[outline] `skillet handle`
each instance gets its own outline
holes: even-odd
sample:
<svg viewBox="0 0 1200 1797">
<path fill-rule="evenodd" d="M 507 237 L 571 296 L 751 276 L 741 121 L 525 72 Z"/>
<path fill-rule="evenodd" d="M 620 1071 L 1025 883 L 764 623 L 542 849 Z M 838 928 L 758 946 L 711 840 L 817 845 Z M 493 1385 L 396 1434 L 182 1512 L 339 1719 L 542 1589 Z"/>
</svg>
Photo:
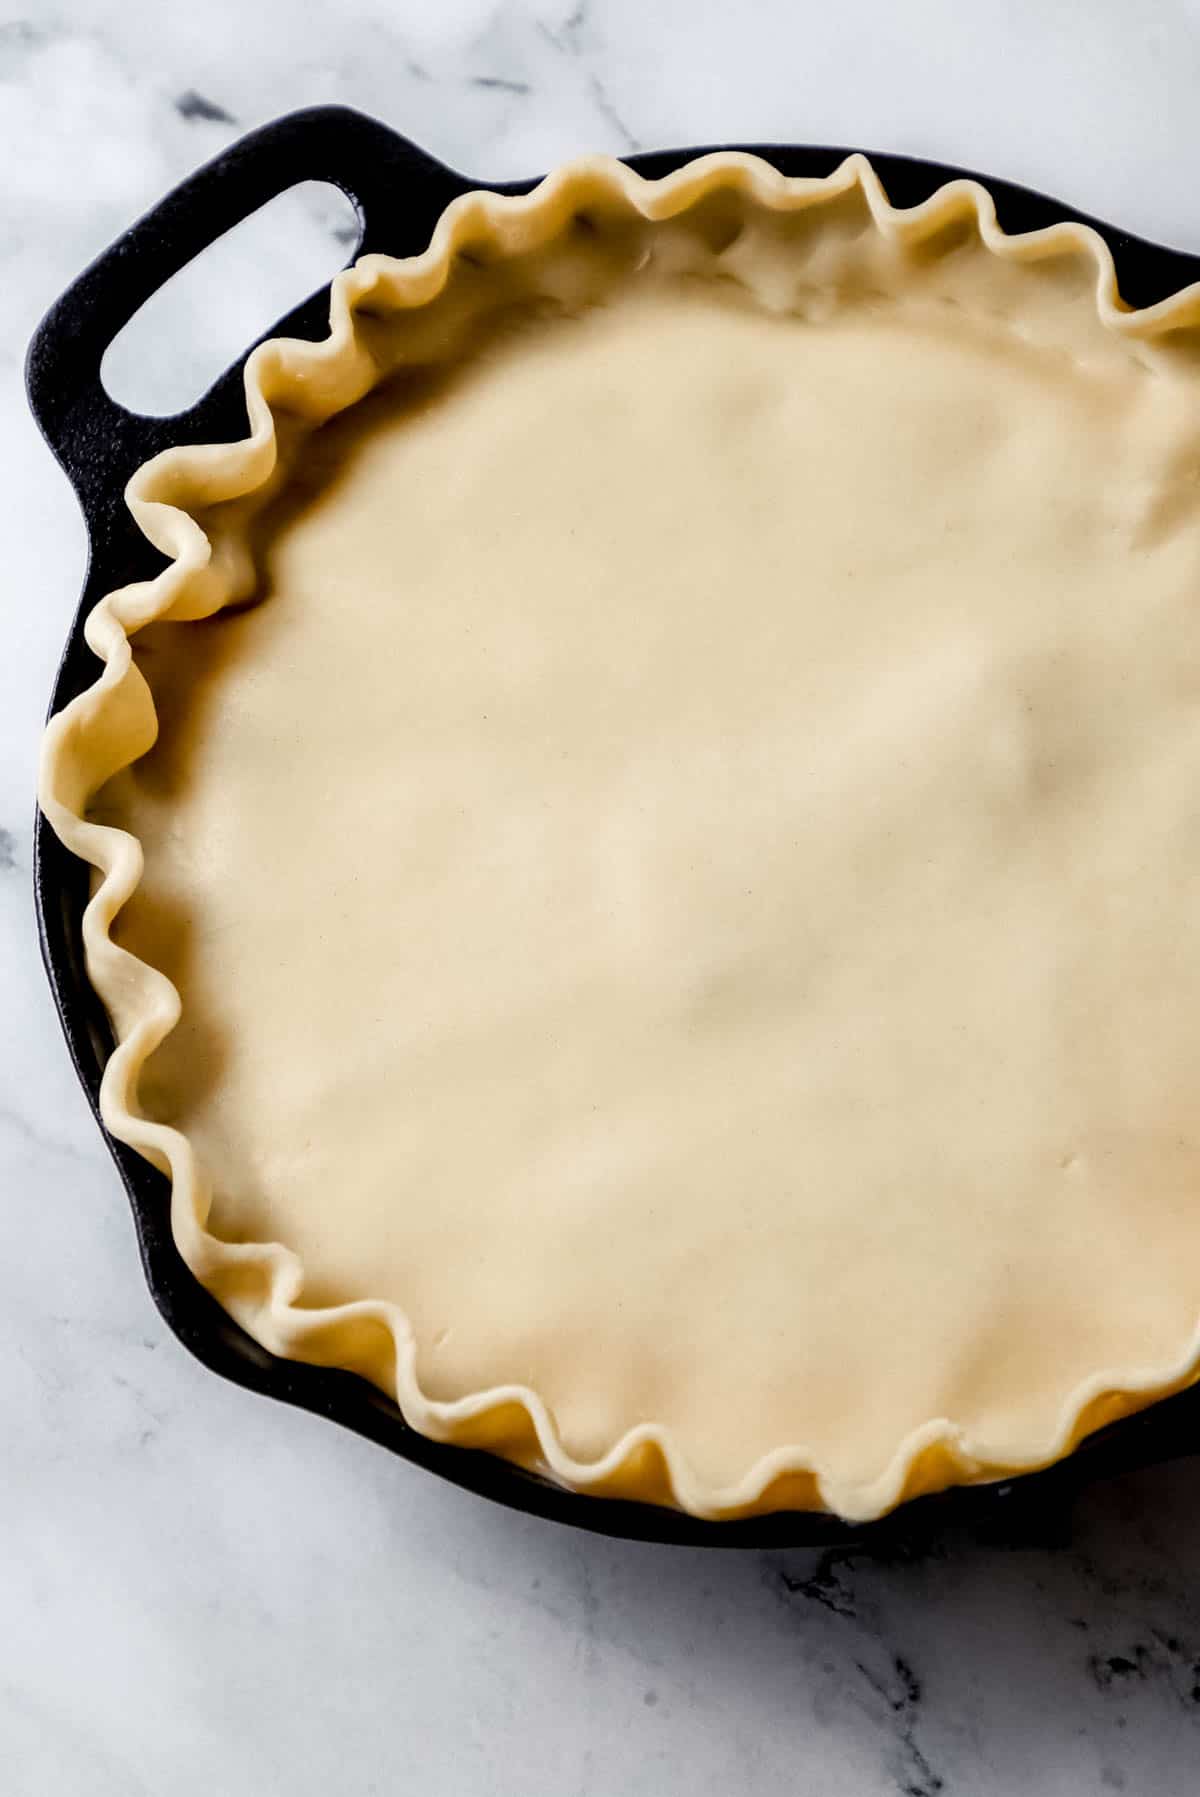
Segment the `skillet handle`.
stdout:
<svg viewBox="0 0 1200 1797">
<path fill-rule="evenodd" d="M 243 137 L 178 186 L 95 260 L 62 295 L 39 325 L 30 344 L 26 368 L 27 391 L 34 416 L 90 516 L 103 498 L 118 500 L 125 481 L 137 466 L 170 442 L 201 441 L 212 398 L 239 375 L 245 356 L 190 409 L 166 420 L 129 412 L 106 393 L 100 378 L 101 359 L 113 338 L 161 285 L 231 227 L 298 182 L 320 178 L 341 187 L 358 211 L 363 230 L 355 255 L 385 245 L 392 254 L 407 254 L 424 244 L 396 242 L 396 219 L 401 209 L 416 239 L 467 183 L 379 121 L 345 107 L 323 106 L 292 113 Z M 304 316 L 322 294 L 288 318 L 318 335 L 325 319 Z M 396 207 L 397 191 L 408 196 L 418 187 L 425 203 L 414 209 Z"/>
</svg>

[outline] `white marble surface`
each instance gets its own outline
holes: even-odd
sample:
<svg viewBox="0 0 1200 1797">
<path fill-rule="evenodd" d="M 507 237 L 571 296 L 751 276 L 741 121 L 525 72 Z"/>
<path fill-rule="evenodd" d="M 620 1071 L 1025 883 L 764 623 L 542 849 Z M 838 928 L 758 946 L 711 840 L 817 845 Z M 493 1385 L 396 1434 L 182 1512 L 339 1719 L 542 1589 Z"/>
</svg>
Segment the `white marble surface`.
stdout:
<svg viewBox="0 0 1200 1797">
<path fill-rule="evenodd" d="M 124 1199 L 69 1069 L 37 961 L 29 889 L 31 798 L 40 715 L 82 572 L 84 541 L 69 492 L 23 410 L 19 362 L 36 317 L 84 262 L 169 185 L 244 128 L 299 104 L 339 98 L 376 112 L 458 165 L 494 178 L 535 172 L 570 152 L 706 140 L 806 138 L 927 152 L 1040 185 L 1150 234 L 1200 251 L 1200 4 L 1166 0 L 1151 9 L 1113 0 L 839 0 L 838 6 L 686 0 L 347 0 L 335 9 L 221 0 L 185 7 L 143 0 L 35 0 L 0 24 L 0 380 L 0 500 L 6 568 L 0 610 L 0 1787 L 12 1797 L 421 1792 L 423 1797 L 703 1792 L 1087 1797 L 1108 1790 L 1186 1797 L 1200 1784 L 1200 1462 L 1114 1483 L 1016 1539 L 914 1543 L 888 1557 L 702 1554 L 607 1543 L 516 1517 L 448 1489 L 350 1436 L 224 1385 L 193 1364 L 163 1328 L 143 1289 Z M 243 263 L 212 340 L 215 361 L 333 264 L 338 208 L 308 194 L 270 255 Z M 184 364 L 161 353 L 146 350 L 160 404 Z M 172 334 L 205 316 L 194 294 Z"/>
</svg>

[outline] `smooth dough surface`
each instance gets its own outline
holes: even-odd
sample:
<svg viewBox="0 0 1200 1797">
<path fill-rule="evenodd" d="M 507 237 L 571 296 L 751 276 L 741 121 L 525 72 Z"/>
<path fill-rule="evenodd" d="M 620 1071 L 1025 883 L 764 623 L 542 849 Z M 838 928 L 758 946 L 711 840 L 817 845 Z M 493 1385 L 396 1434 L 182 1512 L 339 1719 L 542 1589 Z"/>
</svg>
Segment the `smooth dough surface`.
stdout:
<svg viewBox="0 0 1200 1797">
<path fill-rule="evenodd" d="M 436 1400 L 519 1382 L 543 1396 L 569 1453 L 587 1462 L 641 1422 L 666 1424 L 701 1479 L 725 1487 L 768 1451 L 795 1443 L 849 1488 L 876 1480 L 908 1432 L 946 1417 L 1001 1464 L 1053 1436 L 1071 1392 L 1096 1372 L 1171 1364 L 1200 1320 L 1200 414 L 1195 386 L 1100 340 L 1083 273 L 1003 271 L 1005 302 L 988 311 L 986 252 L 966 245 L 943 292 L 926 259 L 789 306 L 748 275 L 754 235 L 723 253 L 738 280 L 663 263 L 583 304 L 519 307 L 453 368 L 386 386 L 306 440 L 284 492 L 254 523 L 258 602 L 201 622 L 153 624 L 134 644 L 160 714 L 158 745 L 104 788 L 92 812 L 142 839 L 146 873 L 114 934 L 180 988 L 183 1018 L 142 1074 L 145 1110 L 186 1130 L 213 1180 L 216 1236 L 283 1242 L 302 1257 L 305 1306 L 387 1297 L 412 1319 L 421 1387 Z M 1080 318 L 1080 353 L 1061 346 L 1064 307 Z"/>
</svg>

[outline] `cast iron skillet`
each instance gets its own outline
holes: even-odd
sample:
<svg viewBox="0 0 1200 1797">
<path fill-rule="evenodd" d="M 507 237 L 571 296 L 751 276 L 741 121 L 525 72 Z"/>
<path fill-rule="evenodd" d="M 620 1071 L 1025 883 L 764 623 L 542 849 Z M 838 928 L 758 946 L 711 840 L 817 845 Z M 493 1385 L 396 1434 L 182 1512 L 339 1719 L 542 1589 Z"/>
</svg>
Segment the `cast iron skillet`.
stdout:
<svg viewBox="0 0 1200 1797">
<path fill-rule="evenodd" d="M 536 182 L 480 183 L 455 173 L 378 121 L 343 107 L 320 107 L 291 114 L 243 138 L 181 184 L 95 261 L 52 307 L 33 337 L 26 371 L 33 415 L 75 489 L 87 523 L 89 568 L 51 697 L 51 715 L 94 681 L 100 666 L 83 641 L 82 620 L 104 592 L 155 573 L 163 561 L 135 528 L 121 497 L 128 477 L 149 457 L 170 444 L 236 440 L 247 431 L 240 359 L 192 408 L 166 419 L 134 415 L 110 398 L 99 380 L 102 355 L 113 337 L 162 283 L 234 224 L 299 181 L 319 178 L 341 187 L 358 211 L 362 234 L 353 255 L 376 251 L 402 256 L 423 250 L 447 202 L 472 187 L 521 194 Z M 195 1280 L 176 1250 L 169 1227 L 167 1181 L 134 1152 L 103 1132 L 129 1196 L 145 1273 L 153 1299 L 173 1334 L 207 1366 L 242 1385 L 324 1415 L 457 1484 L 518 1509 L 614 1536 L 676 1543 L 733 1546 L 882 1544 L 895 1520 L 855 1527 L 823 1515 L 788 1513 L 730 1523 L 707 1522 L 658 1507 L 573 1493 L 485 1453 L 431 1442 L 407 1426 L 395 1405 L 358 1376 L 277 1359 L 239 1328 Z M 1014 1480 L 937 1494 L 901 1507 L 905 1529 L 997 1520 L 1018 1499 L 1059 1505 L 1083 1480 L 1192 1453 L 1200 1443 L 1199 1386 L 1098 1432 L 1058 1466 Z M 63 848 L 39 812 L 36 822 L 34 878 L 37 919 L 44 962 L 75 1068 L 96 1114 L 101 1070 L 112 1046 L 109 1025 L 84 972 L 79 924 L 88 889 L 85 866 Z M 1147 243 L 1010 183 L 987 180 L 1003 227 L 1015 233 L 1074 218 L 1094 226 L 1111 246 L 1126 301 L 1145 306 L 1200 278 L 1200 259 Z M 893 203 L 910 206 L 965 170 L 899 156 L 871 154 Z M 825 175 L 849 153 L 842 148 L 746 145 L 789 175 Z M 328 333 L 328 289 L 309 297 L 267 334 L 317 339 Z M 703 151 L 687 148 L 630 156 L 629 165 L 649 177 L 665 174 Z"/>
</svg>

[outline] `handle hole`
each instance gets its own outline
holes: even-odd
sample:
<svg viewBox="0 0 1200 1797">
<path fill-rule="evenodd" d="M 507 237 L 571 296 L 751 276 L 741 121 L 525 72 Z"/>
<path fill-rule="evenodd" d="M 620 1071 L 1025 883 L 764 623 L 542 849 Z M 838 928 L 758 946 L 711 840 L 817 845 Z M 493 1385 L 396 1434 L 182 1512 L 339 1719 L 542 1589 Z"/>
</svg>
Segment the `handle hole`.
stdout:
<svg viewBox="0 0 1200 1797">
<path fill-rule="evenodd" d="M 343 191 L 328 182 L 305 181 L 272 199 L 208 246 L 152 295 L 107 346 L 101 366 L 101 380 L 111 398 L 134 412 L 157 417 L 172 415 L 191 407 L 247 348 L 295 305 L 330 280 L 356 251 L 361 233 L 357 212 Z"/>
</svg>

